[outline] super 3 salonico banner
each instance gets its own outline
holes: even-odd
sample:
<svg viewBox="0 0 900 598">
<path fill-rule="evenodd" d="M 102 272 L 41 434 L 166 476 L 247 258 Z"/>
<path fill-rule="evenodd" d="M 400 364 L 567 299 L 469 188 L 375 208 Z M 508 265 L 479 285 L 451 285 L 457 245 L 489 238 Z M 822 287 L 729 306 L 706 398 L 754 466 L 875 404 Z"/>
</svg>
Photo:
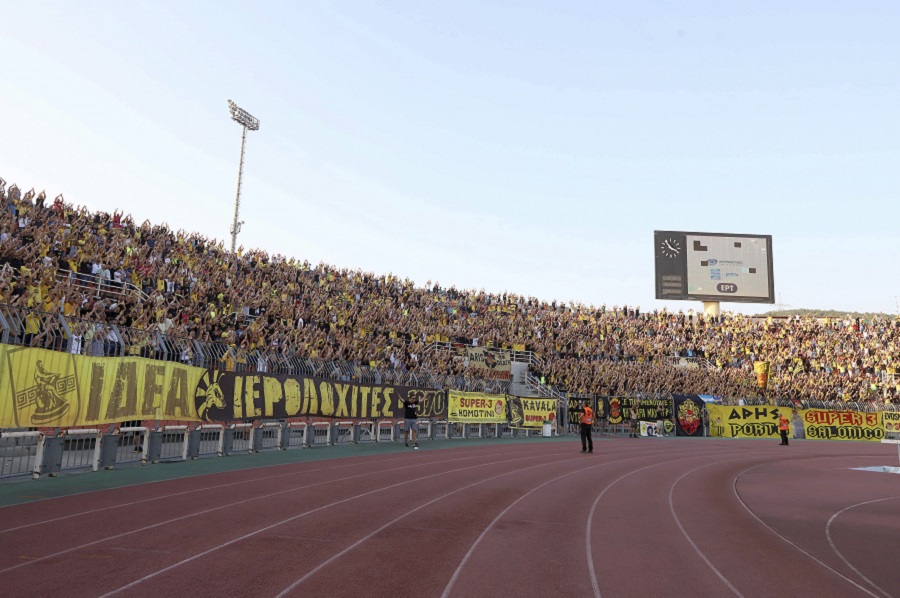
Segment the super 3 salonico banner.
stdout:
<svg viewBox="0 0 900 598">
<path fill-rule="evenodd" d="M 710 431 L 712 436 L 739 438 L 776 438 L 780 436 L 778 425 L 781 414 L 785 413 L 790 421 L 790 432 L 793 437 L 803 436 L 812 439 L 879 441 L 883 439 L 885 431 L 881 412 L 867 413 L 817 409 L 799 409 L 781 408 L 768 405 L 752 406 L 729 406 L 707 405 L 710 418 Z"/>
<path fill-rule="evenodd" d="M 397 418 L 403 416 L 402 399 L 418 398 L 420 402 L 418 413 L 421 417 L 447 417 L 446 392 L 427 389 L 337 382 L 313 378 L 224 372 L 140 358 L 90 357 L 46 350 L 0 346 L 0 427 L 61 427 L 102 424 L 133 420 L 224 421 L 265 417 L 278 418 L 301 416 L 361 418 Z"/>
<path fill-rule="evenodd" d="M 205 369 L 139 358 L 89 357 L 40 349 L 0 346 L 0 427 L 63 427 L 81 425 L 95 425 L 132 420 L 196 420 L 195 391 Z"/>
</svg>

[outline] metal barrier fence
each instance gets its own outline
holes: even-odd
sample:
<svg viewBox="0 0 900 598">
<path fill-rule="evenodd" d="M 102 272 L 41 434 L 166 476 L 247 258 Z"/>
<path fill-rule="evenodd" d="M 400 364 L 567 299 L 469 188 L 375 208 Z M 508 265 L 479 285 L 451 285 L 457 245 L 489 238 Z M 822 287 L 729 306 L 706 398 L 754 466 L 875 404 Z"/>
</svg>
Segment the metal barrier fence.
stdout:
<svg viewBox="0 0 900 598">
<path fill-rule="evenodd" d="M 288 424 L 285 431 L 286 433 L 287 442 L 282 445 L 286 448 L 294 448 L 299 447 L 304 448 L 308 446 L 308 424 L 305 422 L 293 422 Z"/>
<path fill-rule="evenodd" d="M 256 429 L 257 440 L 256 441 L 255 451 L 258 452 L 265 450 L 277 450 L 281 448 L 281 441 L 282 427 L 279 422 L 262 422 Z"/>
<path fill-rule="evenodd" d="M 312 426 L 311 442 L 309 444 L 310 447 L 321 447 L 332 445 L 331 436 L 332 425 L 327 422 L 314 422 Z"/>
<path fill-rule="evenodd" d="M 31 475 L 39 469 L 43 454 L 43 433 L 30 431 L 9 431 L 0 433 L 0 479 L 18 476 Z"/>
<path fill-rule="evenodd" d="M 231 442 L 226 443 L 224 454 L 230 454 L 246 452 L 248 453 L 252 451 L 252 444 L 253 424 L 249 423 L 239 423 L 230 425 L 225 439 Z"/>
<path fill-rule="evenodd" d="M 118 433 L 115 437 L 115 447 L 114 464 L 120 464 L 137 463 L 146 464 L 149 451 L 149 431 L 147 427 L 123 427 L 119 428 Z"/>
<path fill-rule="evenodd" d="M 223 456 L 224 432 L 224 426 L 220 424 L 207 424 L 200 426 L 197 430 L 197 448 L 193 457 L 196 458 L 207 456 Z"/>
<path fill-rule="evenodd" d="M 432 422 L 431 429 L 432 439 L 448 439 L 449 428 L 449 424 L 446 422 Z"/>
<path fill-rule="evenodd" d="M 448 423 L 448 439 L 461 439 L 465 438 L 466 424 L 460 423 Z"/>
<path fill-rule="evenodd" d="M 379 421 L 376 428 L 376 442 L 393 442 L 395 438 L 396 425 L 392 422 Z"/>
<path fill-rule="evenodd" d="M 432 422 L 429 420 L 417 420 L 416 429 L 418 439 L 432 439 Z"/>
<path fill-rule="evenodd" d="M 360 421 L 356 423 L 356 443 L 368 443 L 375 442 L 376 438 L 376 427 L 374 421 Z"/>
<path fill-rule="evenodd" d="M 151 435 L 151 443 L 150 452 L 152 463 L 183 460 L 187 460 L 189 435 L 187 425 L 176 425 L 174 426 L 164 426 L 157 432 Z"/>
<path fill-rule="evenodd" d="M 243 422 L 226 427 L 220 424 L 188 425 L 166 425 L 155 429 L 145 426 L 124 426 L 104 433 L 97 429 L 78 429 L 64 430 L 57 436 L 48 436 L 38 431 L 16 430 L 0 430 L 0 480 L 28 476 L 37 478 L 43 475 L 55 476 L 68 471 L 111 469 L 124 466 L 137 466 L 243 453 L 252 454 L 264 451 L 381 442 L 399 442 L 404 440 L 403 420 L 338 421 L 340 422 L 268 421 L 255 424 Z M 522 431 L 512 431 L 504 424 L 465 424 L 423 419 L 417 422 L 418 441 L 474 438 L 523 437 L 535 435 Z"/>
<path fill-rule="evenodd" d="M 89 468 L 96 472 L 99 467 L 100 445 L 100 431 L 96 429 L 78 429 L 67 431 L 58 438 L 62 441 L 59 464 L 60 470 L 75 470 Z"/>
<path fill-rule="evenodd" d="M 354 441 L 354 422 L 350 421 L 340 421 L 333 424 L 333 432 L 331 441 L 333 445 L 346 444 L 352 444 Z"/>
</svg>

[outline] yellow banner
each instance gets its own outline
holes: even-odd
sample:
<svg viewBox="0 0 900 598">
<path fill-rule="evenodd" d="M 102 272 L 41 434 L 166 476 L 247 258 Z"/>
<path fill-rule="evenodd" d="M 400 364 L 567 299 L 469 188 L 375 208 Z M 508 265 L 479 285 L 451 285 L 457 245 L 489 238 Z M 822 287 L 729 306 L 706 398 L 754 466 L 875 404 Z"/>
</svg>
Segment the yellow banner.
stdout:
<svg viewBox="0 0 900 598">
<path fill-rule="evenodd" d="M 506 423 L 506 411 L 504 397 L 480 393 L 473 393 L 459 392 L 450 390 L 448 400 L 448 421 L 464 423 Z"/>
<path fill-rule="evenodd" d="M 711 404 L 707 404 L 710 423 L 710 435 L 715 437 L 742 438 L 779 438 L 778 422 L 781 409 L 770 405 L 748 406 L 723 406 Z M 792 426 L 796 424 L 792 420 Z"/>
<path fill-rule="evenodd" d="M 510 396 L 507 400 L 509 408 L 509 422 L 511 428 L 541 428 L 545 421 L 554 422 L 556 418 L 558 403 L 555 399 L 537 398 L 529 398 Z"/>
<path fill-rule="evenodd" d="M 90 357 L 46 350 L 5 346 L 0 354 L 2 374 L 0 378 L 0 427 L 60 427 L 94 425 L 134 420 L 198 420 L 193 393 L 206 369 L 140 358 Z"/>
<path fill-rule="evenodd" d="M 840 411 L 816 409 L 802 410 L 802 415 L 807 438 L 814 439 L 843 440 L 858 440 L 879 442 L 884 438 L 885 429 L 881 412 L 867 413 L 852 411 Z"/>
<path fill-rule="evenodd" d="M 808 439 L 879 441 L 885 437 L 886 421 L 883 416 L 900 415 L 880 412 L 868 413 L 819 409 L 799 409 L 781 408 L 768 405 L 754 406 L 723 406 L 708 404 L 711 436 L 738 438 L 779 438 L 778 423 L 780 414 L 785 411 L 791 422 L 790 436 L 798 438 L 800 430 Z"/>
<path fill-rule="evenodd" d="M 757 379 L 758 387 L 763 389 L 767 387 L 770 367 L 769 366 L 769 362 L 761 361 L 756 361 L 753 366 Z"/>
</svg>

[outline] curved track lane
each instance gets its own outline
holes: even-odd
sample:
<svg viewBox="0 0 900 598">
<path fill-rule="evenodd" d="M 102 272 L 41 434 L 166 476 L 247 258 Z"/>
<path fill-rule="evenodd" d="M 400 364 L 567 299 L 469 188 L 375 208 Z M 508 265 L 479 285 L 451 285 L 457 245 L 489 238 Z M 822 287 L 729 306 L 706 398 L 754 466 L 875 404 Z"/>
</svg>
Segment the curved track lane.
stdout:
<svg viewBox="0 0 900 598">
<path fill-rule="evenodd" d="M 464 596 L 506 593 L 518 596 L 574 595 L 757 596 L 803 595 L 891 597 L 900 583 L 892 557 L 899 534 L 900 476 L 856 471 L 848 468 L 885 464 L 890 450 L 862 443 L 798 442 L 787 450 L 756 441 L 630 440 L 597 441 L 595 455 L 580 455 L 577 442 L 468 447 L 295 464 L 189 478 L 67 497 L 0 509 L 0 586 L 11 595 L 126 596 L 190 595 L 195 597 L 231 595 L 278 596 Z"/>
</svg>

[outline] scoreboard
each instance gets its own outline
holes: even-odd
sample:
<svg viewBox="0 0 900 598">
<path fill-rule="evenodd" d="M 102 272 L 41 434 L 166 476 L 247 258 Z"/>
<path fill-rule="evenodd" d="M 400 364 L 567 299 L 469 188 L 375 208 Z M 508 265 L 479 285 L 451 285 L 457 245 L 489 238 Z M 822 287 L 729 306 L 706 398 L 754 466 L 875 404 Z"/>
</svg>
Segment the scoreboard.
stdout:
<svg viewBox="0 0 900 598">
<path fill-rule="evenodd" d="M 656 298 L 664 300 L 688 300 L 767 303 L 775 303 L 771 235 L 684 232 L 680 231 L 654 231 L 654 245 L 656 289 Z"/>
</svg>

